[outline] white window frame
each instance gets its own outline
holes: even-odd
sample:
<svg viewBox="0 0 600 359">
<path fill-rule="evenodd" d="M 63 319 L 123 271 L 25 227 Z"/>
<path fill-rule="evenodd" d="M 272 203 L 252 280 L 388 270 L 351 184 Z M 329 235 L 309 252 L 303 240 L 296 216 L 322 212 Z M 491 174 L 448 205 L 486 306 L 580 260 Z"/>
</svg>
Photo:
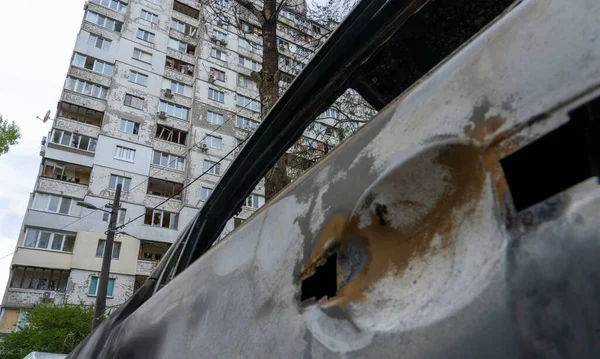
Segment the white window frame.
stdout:
<svg viewBox="0 0 600 359">
<path fill-rule="evenodd" d="M 130 70 L 129 81 L 136 84 L 146 87 L 148 83 L 149 77 L 148 75 L 132 70 Z"/>
<path fill-rule="evenodd" d="M 123 104 L 128 107 L 134 108 L 142 111 L 144 103 L 145 99 L 128 93 L 126 93 Z M 128 103 L 128 99 L 129 97 L 130 101 Z M 139 107 L 136 105 L 140 105 Z"/>
<path fill-rule="evenodd" d="M 122 27 L 123 23 L 119 21 L 98 13 L 88 10 L 84 19 L 89 22 L 112 31 L 121 32 Z"/>
<path fill-rule="evenodd" d="M 225 93 L 221 91 L 211 88 L 209 88 L 208 91 L 208 99 L 215 101 L 215 102 L 224 103 L 224 99 Z"/>
<path fill-rule="evenodd" d="M 223 125 L 223 115 L 219 113 L 208 110 L 207 113 L 207 122 L 212 123 L 218 125 Z"/>
<path fill-rule="evenodd" d="M 84 95 L 104 100 L 108 97 L 107 96 L 108 88 L 97 84 L 76 78 L 71 77 L 67 76 L 65 83 L 65 89 Z"/>
<path fill-rule="evenodd" d="M 137 150 L 118 145 L 116 145 L 115 153 L 114 155 L 114 159 L 120 160 L 133 163 L 135 160 L 135 155 L 136 151 Z"/>
<path fill-rule="evenodd" d="M 217 47 L 212 47 L 211 50 L 211 57 L 224 61 L 226 60 L 226 52 L 216 48 Z M 224 56 L 225 58 L 225 59 L 223 58 Z"/>
<path fill-rule="evenodd" d="M 207 135 L 205 139 L 206 142 L 209 147 L 217 149 L 221 149 L 222 147 L 222 138 L 210 135 Z"/>
<path fill-rule="evenodd" d="M 170 102 L 160 101 L 159 104 L 159 111 L 163 111 L 169 116 L 181 119 L 182 120 L 189 121 L 189 108 L 171 103 Z"/>
<path fill-rule="evenodd" d="M 122 242 L 117 241 L 113 241 L 113 246 L 111 258 L 113 260 L 117 260 L 119 259 L 122 245 Z M 97 244 L 96 253 L 96 257 L 99 258 L 103 258 L 105 249 L 106 247 L 106 239 L 99 239 Z M 99 253 L 101 244 L 102 244 L 101 253 Z M 117 252 L 116 255 L 115 257 L 115 252 Z"/>
<path fill-rule="evenodd" d="M 245 68 L 256 71 L 260 71 L 262 66 L 261 64 L 251 59 L 241 55 L 239 55 L 238 64 Z"/>
<path fill-rule="evenodd" d="M 186 85 L 182 83 L 172 80 L 171 80 L 170 84 L 170 88 L 172 92 L 177 94 L 185 96 L 185 89 Z"/>
<path fill-rule="evenodd" d="M 168 168 L 179 171 L 185 171 L 185 158 L 180 156 L 175 155 L 160 151 L 154 150 L 151 162 L 153 165 Z M 158 163 L 156 163 L 156 158 L 157 154 L 159 156 Z"/>
<path fill-rule="evenodd" d="M 110 49 L 110 48 L 112 41 L 99 35 L 93 33 L 89 33 L 87 44 L 89 45 L 106 51 Z"/>
<path fill-rule="evenodd" d="M 131 182 L 131 178 L 113 174 L 111 174 L 109 178 L 109 183 L 108 188 L 112 190 L 116 190 L 116 187 L 119 183 L 122 184 L 122 192 L 128 192 L 130 188 Z M 111 182 L 114 182 L 112 186 L 111 186 Z M 114 181 L 113 180 L 114 177 Z"/>
<path fill-rule="evenodd" d="M 109 8 L 118 12 L 125 12 L 127 7 L 127 4 L 120 1 L 114 0 L 90 0 L 93 2 L 105 7 Z"/>
<path fill-rule="evenodd" d="M 65 215 L 70 215 L 73 205 L 74 200 L 72 198 L 60 196 L 38 192 L 36 192 L 34 198 L 33 209 L 42 211 L 47 212 L 60 214 Z M 67 212 L 62 212 L 63 206 L 66 201 L 68 201 L 68 205 Z M 55 200 L 56 210 L 52 210 L 51 207 L 53 200 Z"/>
<path fill-rule="evenodd" d="M 221 171 L 221 164 L 217 162 L 210 161 L 205 159 L 204 161 L 203 159 L 203 171 L 206 173 L 213 175 L 220 176 Z"/>
<path fill-rule="evenodd" d="M 240 94 L 237 94 L 237 105 L 255 112 L 259 112 L 261 111 L 260 104 L 257 100 L 251 98 Z"/>
<path fill-rule="evenodd" d="M 250 131 L 254 131 L 258 128 L 259 122 L 243 116 L 237 115 L 236 116 L 236 120 L 235 127 L 244 130 Z"/>
<path fill-rule="evenodd" d="M 155 209 L 152 210 L 150 225 L 145 223 L 145 225 L 149 225 L 155 227 L 170 229 L 174 229 L 176 230 L 178 229 L 178 225 L 179 213 L 172 212 Z M 169 226 L 167 227 L 162 226 L 163 222 L 164 213 L 169 213 L 170 217 L 169 218 Z M 160 219 L 159 224 L 154 224 L 154 218 L 155 214 L 158 214 Z"/>
<path fill-rule="evenodd" d="M 54 144 L 62 146 L 69 147 L 85 151 L 94 153 L 96 148 L 97 139 L 86 136 L 73 133 L 72 132 L 58 129 L 55 128 L 52 132 L 52 135 L 49 141 Z M 87 148 L 80 148 L 82 143 L 81 138 L 87 138 L 88 142 Z M 60 133 L 57 141 L 55 141 L 56 137 Z"/>
<path fill-rule="evenodd" d="M 201 199 L 202 201 L 206 201 L 211 194 L 212 194 L 213 190 L 213 189 L 206 187 L 202 186 L 201 189 Z"/>
<path fill-rule="evenodd" d="M 117 224 L 121 225 L 125 223 L 126 217 L 126 212 L 127 210 L 123 208 L 120 208 L 118 211 Z M 103 211 L 103 216 L 102 221 L 108 223 L 110 219 L 110 213 L 104 212 Z"/>
<path fill-rule="evenodd" d="M 182 52 L 187 54 L 188 52 L 188 45 L 187 43 L 177 39 L 173 38 L 170 37 L 168 41 L 168 47 L 176 51 Z"/>
<path fill-rule="evenodd" d="M 159 16 L 156 14 L 148 11 L 144 9 L 142 9 L 140 13 L 140 18 L 144 20 L 154 24 L 158 24 Z"/>
<path fill-rule="evenodd" d="M 251 208 L 257 209 L 261 207 L 260 204 L 260 198 L 261 196 L 254 194 L 249 195 L 244 202 L 244 206 Z"/>
<path fill-rule="evenodd" d="M 152 53 L 136 48 L 134 48 L 134 52 L 133 53 L 132 58 L 145 63 L 152 63 Z M 146 60 L 144 59 L 145 55 L 144 57 L 145 54 L 147 58 L 148 56 L 148 60 Z M 136 58 L 136 53 L 140 55 L 137 57 Z"/>
<path fill-rule="evenodd" d="M 155 40 L 155 34 L 147 30 L 140 28 L 139 27 L 136 33 L 136 38 L 153 44 Z"/>
<path fill-rule="evenodd" d="M 227 33 L 214 29 L 211 32 L 211 38 L 213 38 L 220 41 L 227 41 Z"/>
<path fill-rule="evenodd" d="M 120 131 L 126 133 L 137 135 L 139 134 L 139 130 L 140 124 L 134 121 L 129 120 L 125 119 L 121 119 L 120 122 Z M 130 131 L 128 130 L 131 129 Z"/>
<path fill-rule="evenodd" d="M 64 252 L 64 246 L 68 237 L 72 237 L 75 238 L 75 235 L 62 232 L 53 232 L 52 230 L 33 228 L 26 228 L 25 234 L 23 238 L 22 247 L 27 248 L 31 248 L 51 251 L 60 252 Z M 37 232 L 33 246 L 26 246 L 29 235 L 31 231 L 37 231 Z M 45 247 L 40 246 L 40 240 L 42 237 L 47 238 L 47 246 Z M 54 249 L 55 241 L 60 241 L 60 249 Z"/>
</svg>

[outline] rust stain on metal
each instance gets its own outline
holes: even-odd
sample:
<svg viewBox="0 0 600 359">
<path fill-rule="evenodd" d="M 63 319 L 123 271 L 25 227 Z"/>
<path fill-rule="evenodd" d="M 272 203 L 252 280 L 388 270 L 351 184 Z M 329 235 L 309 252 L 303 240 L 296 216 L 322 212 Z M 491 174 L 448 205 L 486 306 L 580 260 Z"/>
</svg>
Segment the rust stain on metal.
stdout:
<svg viewBox="0 0 600 359">
<path fill-rule="evenodd" d="M 506 119 L 499 116 L 491 116 L 483 118 L 477 118 L 474 116 L 469 124 L 465 125 L 463 129 L 464 134 L 468 137 L 478 142 L 483 142 L 492 135 L 505 123 Z"/>
</svg>

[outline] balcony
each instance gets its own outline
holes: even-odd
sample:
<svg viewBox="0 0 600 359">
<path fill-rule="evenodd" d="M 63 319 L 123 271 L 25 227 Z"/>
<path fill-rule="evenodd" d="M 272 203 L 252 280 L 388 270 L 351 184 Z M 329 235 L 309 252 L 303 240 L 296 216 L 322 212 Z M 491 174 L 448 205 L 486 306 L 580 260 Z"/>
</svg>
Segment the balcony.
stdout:
<svg viewBox="0 0 600 359">
<path fill-rule="evenodd" d="M 139 255 L 138 256 L 136 271 L 136 275 L 149 276 L 160 261 L 170 246 L 170 244 L 158 242 L 142 240 L 140 243 Z"/>
<path fill-rule="evenodd" d="M 136 270 L 136 275 L 147 276 L 149 276 L 157 266 L 158 262 L 146 260 L 139 260 L 137 261 Z"/>
<path fill-rule="evenodd" d="M 91 172 L 91 168 L 62 162 L 45 159 L 43 165 L 43 169 L 42 174 L 38 180 L 37 190 L 48 193 L 63 194 L 68 194 L 69 197 L 83 198 L 87 193 Z"/>
<path fill-rule="evenodd" d="M 91 109 L 98 112 L 104 112 L 106 108 L 106 101 L 66 90 L 62 92 L 61 101 L 75 104 L 79 106 Z"/>
<path fill-rule="evenodd" d="M 29 308 L 41 303 L 64 304 L 66 286 L 70 273 L 68 270 L 63 270 L 25 266 L 14 266 L 12 270 L 11 283 L 10 281 L 3 304 L 8 307 L 19 308 Z"/>
<path fill-rule="evenodd" d="M 66 119 L 95 127 L 101 127 L 103 118 L 104 116 L 104 112 L 94 110 L 90 108 L 73 104 L 66 102 L 61 102 L 59 106 L 58 111 L 57 117 Z M 89 135 L 92 137 L 96 137 L 98 136 L 93 136 Z"/>
</svg>

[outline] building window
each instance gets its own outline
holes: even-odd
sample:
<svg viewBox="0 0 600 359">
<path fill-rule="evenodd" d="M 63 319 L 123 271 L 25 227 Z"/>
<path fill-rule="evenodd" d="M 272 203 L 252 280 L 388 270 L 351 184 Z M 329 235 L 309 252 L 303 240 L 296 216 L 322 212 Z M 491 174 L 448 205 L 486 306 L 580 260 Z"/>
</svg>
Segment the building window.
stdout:
<svg viewBox="0 0 600 359">
<path fill-rule="evenodd" d="M 90 82 L 70 77 L 66 77 L 65 88 L 72 91 L 85 95 L 100 99 L 106 99 L 107 95 L 108 88 Z"/>
<path fill-rule="evenodd" d="M 146 208 L 146 212 L 144 220 L 144 224 L 165 228 L 173 229 L 177 229 L 178 225 L 178 214 L 176 213 L 169 212 L 150 208 Z"/>
<path fill-rule="evenodd" d="M 212 100 L 220 103 L 224 103 L 224 92 L 219 91 L 211 88 L 209 88 L 208 91 L 208 98 Z"/>
<path fill-rule="evenodd" d="M 123 132 L 132 134 L 137 135 L 139 132 L 139 128 L 140 124 L 129 120 L 121 119 L 120 124 L 120 131 Z"/>
<path fill-rule="evenodd" d="M 223 115 L 215 112 L 209 111 L 207 111 L 207 121 L 218 125 L 222 125 L 223 123 Z"/>
<path fill-rule="evenodd" d="M 114 65 L 108 63 L 94 58 L 77 53 L 75 53 L 73 58 L 72 65 L 78 67 L 84 68 L 106 75 L 111 76 L 113 75 Z"/>
<path fill-rule="evenodd" d="M 70 198 L 53 195 L 46 194 L 42 193 L 35 193 L 34 201 L 33 206 L 34 209 L 48 212 L 64 214 L 68 215 L 70 213 L 71 207 L 73 200 Z"/>
<path fill-rule="evenodd" d="M 92 23 L 104 28 L 118 32 L 120 32 L 122 28 L 122 22 L 118 21 L 97 13 L 88 10 L 85 20 Z"/>
<path fill-rule="evenodd" d="M 171 19 L 171 28 L 179 32 L 181 32 L 192 37 L 196 36 L 197 32 L 197 28 L 186 23 L 184 23 L 176 19 Z"/>
<path fill-rule="evenodd" d="M 140 16 L 141 19 L 148 21 L 154 24 L 158 24 L 158 15 L 147 11 L 143 9 L 142 10 Z"/>
<path fill-rule="evenodd" d="M 106 243 L 106 240 L 102 239 L 100 239 L 97 246 L 96 253 L 96 257 L 103 257 L 104 255 L 104 251 Z M 121 242 L 113 242 L 112 259 L 119 259 L 120 252 L 121 246 Z"/>
<path fill-rule="evenodd" d="M 180 95 L 184 95 L 185 91 L 185 84 L 175 81 L 171 80 L 170 84 L 170 88 L 172 92 Z"/>
<path fill-rule="evenodd" d="M 148 186 L 147 193 L 150 194 L 163 197 L 172 197 L 181 200 L 181 193 L 183 189 L 183 185 L 179 183 L 164 180 L 155 178 L 149 178 L 148 182 Z"/>
<path fill-rule="evenodd" d="M 28 228 L 27 227 L 23 243 L 23 247 L 68 252 L 72 252 L 75 239 L 75 235 L 71 234 L 54 232 L 47 230 Z"/>
<path fill-rule="evenodd" d="M 262 65 L 255 61 L 240 55 L 239 56 L 239 64 L 244 67 L 255 71 L 260 71 Z"/>
<path fill-rule="evenodd" d="M 262 196 L 254 195 L 256 194 L 251 194 L 246 200 L 244 204 L 245 206 L 253 208 L 258 208 L 264 203 L 264 199 Z"/>
<path fill-rule="evenodd" d="M 202 201 L 206 201 L 211 194 L 212 194 L 213 190 L 209 188 L 202 186 L 201 189 L 201 199 Z"/>
<path fill-rule="evenodd" d="M 226 53 L 214 47 L 212 47 L 211 50 L 211 57 L 216 58 L 220 60 L 226 60 Z"/>
<path fill-rule="evenodd" d="M 16 288 L 53 291 L 63 292 L 66 290 L 67 282 L 71 271 L 48 268 L 30 267 L 15 265 L 11 278 L 9 288 Z"/>
<path fill-rule="evenodd" d="M 217 149 L 221 149 L 222 141 L 222 139 L 221 138 L 209 135 L 207 135 L 205 139 L 206 142 L 209 147 Z"/>
<path fill-rule="evenodd" d="M 110 176 L 109 183 L 109 189 L 115 190 L 118 184 L 122 184 L 122 191 L 124 192 L 128 192 L 130 187 L 131 182 L 131 178 L 124 177 L 116 175 L 111 174 Z"/>
<path fill-rule="evenodd" d="M 93 2 L 103 6 L 119 12 L 125 12 L 126 10 L 127 4 L 120 1 L 112 0 L 90 0 Z"/>
<path fill-rule="evenodd" d="M 245 130 L 252 131 L 256 130 L 259 124 L 258 122 L 248 118 L 238 115 L 236 115 L 236 121 L 235 126 L 238 128 Z"/>
<path fill-rule="evenodd" d="M 132 70 L 130 70 L 130 72 L 129 81 L 143 86 L 147 86 L 148 80 L 148 75 L 143 74 Z"/>
<path fill-rule="evenodd" d="M 96 139 L 86 136 L 75 134 L 68 131 L 54 129 L 52 133 L 51 142 L 57 144 L 74 148 L 90 152 L 95 152 L 97 141 Z"/>
<path fill-rule="evenodd" d="M 65 85 L 66 89 L 79 93 L 101 99 L 106 99 L 108 89 L 105 87 L 82 80 L 74 78 L 67 77 Z"/>
<path fill-rule="evenodd" d="M 170 116 L 178 118 L 184 120 L 188 120 L 189 113 L 189 109 L 185 107 L 166 102 L 162 101 L 160 101 L 159 106 L 159 111 L 161 111 L 165 112 Z"/>
<path fill-rule="evenodd" d="M 214 68 L 211 68 L 211 75 L 213 79 L 223 82 L 225 82 L 225 72 Z"/>
<path fill-rule="evenodd" d="M 91 296 L 96 296 L 97 294 L 97 290 L 99 282 L 99 277 L 93 276 L 92 275 L 90 282 L 88 293 Z M 113 297 L 113 292 L 115 279 L 109 278 L 111 279 L 108 279 L 107 291 L 106 296 L 109 297 Z"/>
<path fill-rule="evenodd" d="M 244 49 L 253 53 L 261 55 L 262 53 L 262 48 L 260 45 L 242 38 L 238 38 L 238 46 Z"/>
<path fill-rule="evenodd" d="M 138 28 L 137 35 L 135 36 L 139 39 L 146 41 L 150 43 L 154 43 L 155 38 L 155 34 L 143 29 Z"/>
<path fill-rule="evenodd" d="M 121 225 L 125 223 L 126 215 L 126 209 L 119 209 L 118 211 L 117 224 Z M 105 222 L 109 222 L 110 218 L 110 214 L 104 211 L 102 220 Z"/>
<path fill-rule="evenodd" d="M 192 76 L 194 75 L 194 66 L 190 64 L 184 62 L 170 57 L 166 57 L 165 67 L 187 75 Z"/>
<path fill-rule="evenodd" d="M 139 97 L 128 94 L 125 95 L 124 105 L 130 107 L 136 108 L 141 110 L 143 108 L 144 100 L 144 99 Z"/>
<path fill-rule="evenodd" d="M 150 63 L 152 62 L 152 54 L 136 48 L 134 48 L 133 57 L 132 55 L 133 58 L 143 62 Z"/>
<path fill-rule="evenodd" d="M 226 43 L 227 38 L 227 34 L 223 32 L 213 29 L 211 33 L 211 39 L 215 41 L 225 41 Z"/>
<path fill-rule="evenodd" d="M 163 167 L 168 167 L 176 170 L 183 171 L 184 167 L 185 159 L 182 157 L 163 152 L 158 151 L 154 151 L 153 154 L 152 164 Z"/>
<path fill-rule="evenodd" d="M 114 158 L 117 159 L 130 162 L 134 162 L 136 149 L 132 149 L 121 146 L 116 146 L 116 148 Z"/>
<path fill-rule="evenodd" d="M 250 90 L 258 90 L 258 87 L 255 81 L 250 78 L 249 77 L 238 74 L 238 85 L 243 88 Z"/>
<path fill-rule="evenodd" d="M 248 109 L 256 112 L 260 112 L 260 103 L 257 101 L 251 98 L 238 94 L 237 95 L 237 105 Z"/>
<path fill-rule="evenodd" d="M 173 9 L 174 10 L 183 14 L 191 17 L 198 20 L 199 18 L 200 11 L 194 8 L 180 2 L 174 0 Z"/>
<path fill-rule="evenodd" d="M 169 38 L 168 45 L 169 48 L 191 55 L 194 55 L 196 47 L 195 46 L 173 38 Z"/>
<path fill-rule="evenodd" d="M 220 175 L 220 171 L 221 167 L 220 163 L 214 162 L 207 160 L 203 160 L 203 171 L 210 174 L 216 175 Z"/>
<path fill-rule="evenodd" d="M 182 145 L 186 144 L 187 133 L 173 128 L 168 127 L 158 124 L 157 127 L 156 138 Z"/>
<path fill-rule="evenodd" d="M 111 40 L 107 39 L 95 34 L 89 33 L 87 44 L 103 50 L 109 50 L 111 44 Z"/>
</svg>

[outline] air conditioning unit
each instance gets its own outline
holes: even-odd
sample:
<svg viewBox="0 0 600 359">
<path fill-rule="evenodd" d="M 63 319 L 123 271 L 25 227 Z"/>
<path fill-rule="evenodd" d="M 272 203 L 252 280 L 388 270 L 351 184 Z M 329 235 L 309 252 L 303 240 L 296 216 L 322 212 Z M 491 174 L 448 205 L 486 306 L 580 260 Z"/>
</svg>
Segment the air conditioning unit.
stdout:
<svg viewBox="0 0 600 359">
<path fill-rule="evenodd" d="M 210 36 L 210 40 L 214 42 L 218 42 L 219 41 L 216 36 Z"/>
<path fill-rule="evenodd" d="M 201 142 L 203 143 L 200 143 L 199 148 L 200 146 L 201 151 L 205 152 L 208 151 L 208 146 L 205 142 Z"/>
<path fill-rule="evenodd" d="M 46 300 L 54 299 L 56 294 L 56 292 L 52 291 L 47 291 L 43 292 L 43 299 Z"/>
<path fill-rule="evenodd" d="M 165 91 L 164 96 L 168 98 L 173 98 L 173 94 L 171 89 L 169 88 L 167 89 L 165 89 Z"/>
<path fill-rule="evenodd" d="M 224 40 L 219 40 L 219 43 L 223 46 L 227 46 L 227 42 Z"/>
<path fill-rule="evenodd" d="M 157 114 L 158 118 L 162 119 L 166 119 L 167 116 L 165 111 L 161 111 L 157 112 Z"/>
<path fill-rule="evenodd" d="M 216 80 L 215 79 L 214 75 L 211 74 L 208 79 L 208 82 L 212 84 L 215 83 Z"/>
</svg>

